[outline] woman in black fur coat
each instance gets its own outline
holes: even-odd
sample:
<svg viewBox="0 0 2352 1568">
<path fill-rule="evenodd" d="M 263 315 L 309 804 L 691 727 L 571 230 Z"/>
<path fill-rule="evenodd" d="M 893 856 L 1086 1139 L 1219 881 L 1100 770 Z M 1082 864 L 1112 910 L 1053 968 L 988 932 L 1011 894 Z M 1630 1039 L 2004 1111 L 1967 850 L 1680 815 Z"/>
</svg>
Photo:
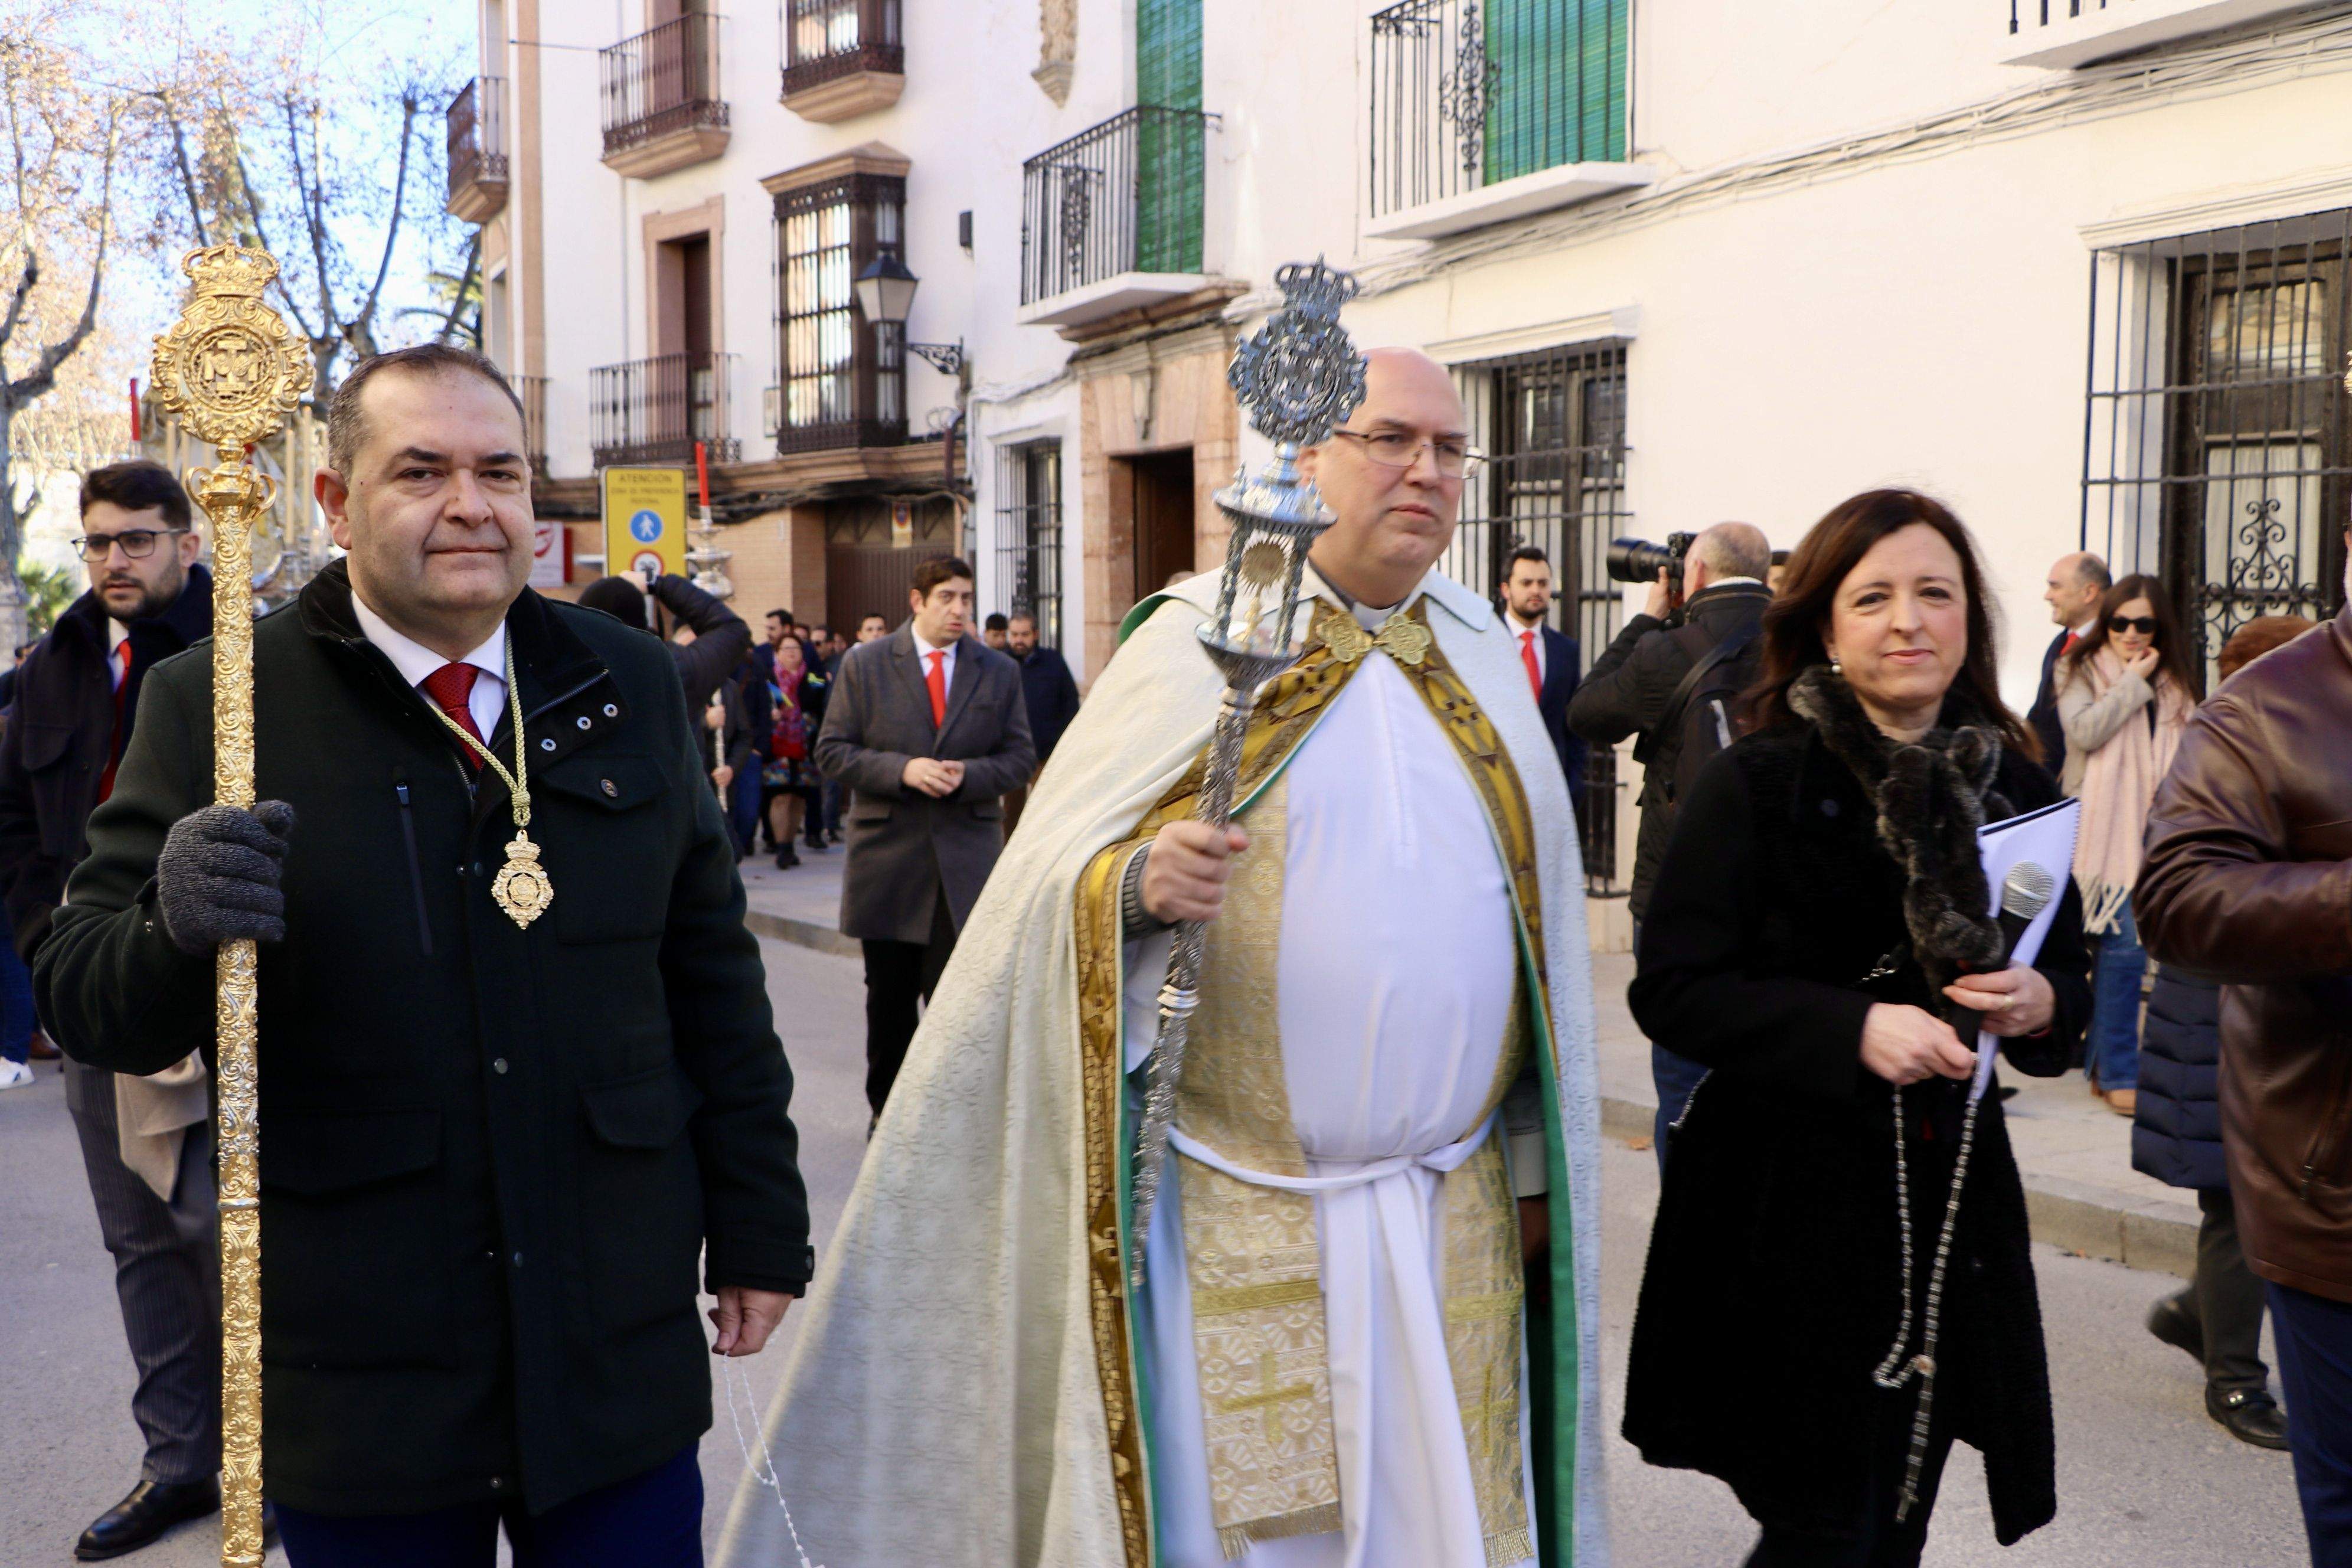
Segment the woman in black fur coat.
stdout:
<svg viewBox="0 0 2352 1568">
<path fill-rule="evenodd" d="M 2052 1413 L 2023 1195 L 1996 1096 L 1969 1105 L 1975 1055 L 1946 1019 L 1955 1007 L 1978 1008 L 2020 1071 L 2053 1076 L 2066 1067 L 2089 1010 L 2088 964 L 2072 880 L 2035 965 L 1991 972 L 2001 950 L 1974 830 L 2059 798 L 2027 731 L 1998 700 L 1990 610 L 1971 541 L 1947 508 L 1910 491 L 1875 491 L 1843 503 L 1806 536 L 1766 620 L 1752 732 L 1710 763 L 1685 802 L 1644 921 L 1631 1007 L 1649 1037 L 1711 1068 L 1672 1138 L 1632 1346 L 1625 1433 L 1652 1464 L 1700 1469 L 1726 1480 L 1764 1530 L 1749 1568 L 1906 1568 L 1919 1561 L 1943 1462 L 1955 1437 L 1983 1452 L 1997 1535 L 2007 1544 L 2050 1520 L 2055 1507 Z M 1968 1161 L 1956 1211 L 1948 1206 L 1963 1146 Z"/>
</svg>

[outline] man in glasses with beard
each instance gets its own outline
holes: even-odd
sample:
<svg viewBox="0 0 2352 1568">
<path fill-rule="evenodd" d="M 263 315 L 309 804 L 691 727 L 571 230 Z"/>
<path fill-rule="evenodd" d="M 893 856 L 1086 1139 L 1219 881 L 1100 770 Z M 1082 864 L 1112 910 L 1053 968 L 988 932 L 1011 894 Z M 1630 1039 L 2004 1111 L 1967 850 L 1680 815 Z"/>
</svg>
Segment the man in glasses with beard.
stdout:
<svg viewBox="0 0 2352 1568">
<path fill-rule="evenodd" d="M 150 668 L 211 634 L 211 584 L 182 484 L 161 465 L 133 460 L 94 469 L 82 479 L 80 551 L 90 585 L 18 668 L 13 717 L 0 743 L 0 893 L 17 947 L 29 955 L 62 900 L 68 875 L 86 853 L 85 823 L 111 792 Z M 144 1436 L 144 1458 L 135 1487 L 81 1535 L 76 1556 L 93 1561 L 137 1550 L 176 1523 L 216 1509 L 220 1443 L 218 1281 L 208 1088 L 201 1061 L 194 1057 L 153 1079 L 136 1079 L 68 1060 L 66 1088 L 103 1238 L 115 1261 L 117 1289 L 138 1378 L 131 1411 Z"/>
</svg>

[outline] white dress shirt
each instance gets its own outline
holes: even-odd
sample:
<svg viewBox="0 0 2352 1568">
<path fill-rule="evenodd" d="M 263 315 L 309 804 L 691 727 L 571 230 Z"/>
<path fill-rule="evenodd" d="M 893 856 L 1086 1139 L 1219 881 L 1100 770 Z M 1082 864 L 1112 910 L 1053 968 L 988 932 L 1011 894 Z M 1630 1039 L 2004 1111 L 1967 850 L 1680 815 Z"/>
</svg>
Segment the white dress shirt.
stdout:
<svg viewBox="0 0 2352 1568">
<path fill-rule="evenodd" d="M 485 741 L 495 733 L 507 706 L 504 655 L 506 629 L 503 622 L 488 639 L 459 661 L 473 666 L 480 672 L 470 690 L 468 710 Z M 389 658 L 404 680 L 422 690 L 424 681 L 451 661 L 399 632 L 369 607 L 355 591 L 352 601 L 356 616 L 367 639 Z M 424 693 L 428 703 L 434 702 L 429 693 Z"/>
<path fill-rule="evenodd" d="M 911 632 L 919 659 L 919 665 L 923 677 L 928 680 L 930 656 L 934 653 L 941 654 L 942 691 L 951 696 L 956 666 L 956 646 L 951 644 L 940 648 L 929 643 L 918 632 Z"/>
<path fill-rule="evenodd" d="M 109 616 L 107 622 L 109 632 L 109 651 L 108 659 L 112 685 L 115 690 L 121 690 L 127 677 L 128 662 L 122 651 L 124 644 L 128 642 L 130 635 L 127 626 L 122 622 Z"/>
</svg>

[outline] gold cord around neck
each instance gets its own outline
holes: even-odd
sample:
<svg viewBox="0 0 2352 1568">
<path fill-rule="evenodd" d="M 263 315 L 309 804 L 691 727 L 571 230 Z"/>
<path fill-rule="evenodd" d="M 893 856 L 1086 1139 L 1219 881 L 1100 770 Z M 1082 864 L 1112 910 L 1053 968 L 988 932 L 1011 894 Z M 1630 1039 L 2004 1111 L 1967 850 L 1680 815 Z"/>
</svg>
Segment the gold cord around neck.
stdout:
<svg viewBox="0 0 2352 1568">
<path fill-rule="evenodd" d="M 433 710 L 446 726 L 485 762 L 509 787 L 515 837 L 508 847 L 507 858 L 490 889 L 494 900 L 520 928 L 526 928 L 552 903 L 552 885 L 540 860 L 540 847 L 529 839 L 527 829 L 532 814 L 528 785 L 526 741 L 509 632 L 504 641 L 503 658 L 515 747 L 514 770 L 510 773 L 485 743 L 435 703 Z"/>
</svg>

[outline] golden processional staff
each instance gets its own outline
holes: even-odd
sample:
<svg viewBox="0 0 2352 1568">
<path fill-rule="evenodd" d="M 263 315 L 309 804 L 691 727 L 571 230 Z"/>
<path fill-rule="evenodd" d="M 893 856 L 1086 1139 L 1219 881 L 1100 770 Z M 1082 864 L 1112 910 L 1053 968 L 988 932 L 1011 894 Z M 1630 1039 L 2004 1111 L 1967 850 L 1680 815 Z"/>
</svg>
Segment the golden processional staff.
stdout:
<svg viewBox="0 0 2352 1568">
<path fill-rule="evenodd" d="M 230 244 L 192 250 L 182 261 L 194 294 L 173 328 L 155 339 L 152 381 L 162 406 L 190 436 L 217 447 L 218 465 L 188 470 L 186 486 L 211 526 L 213 548 L 215 784 L 216 803 L 249 808 L 255 801 L 251 531 L 275 501 L 276 482 L 251 465 L 251 447 L 275 434 L 313 384 L 312 362 L 262 296 L 279 268 L 268 253 Z M 216 1047 L 219 1237 L 222 1269 L 223 1373 L 222 1563 L 225 1568 L 259 1568 L 264 1561 L 262 1513 L 262 1418 L 257 1037 L 257 986 L 256 944 L 242 939 L 221 944 L 217 953 Z"/>
</svg>

